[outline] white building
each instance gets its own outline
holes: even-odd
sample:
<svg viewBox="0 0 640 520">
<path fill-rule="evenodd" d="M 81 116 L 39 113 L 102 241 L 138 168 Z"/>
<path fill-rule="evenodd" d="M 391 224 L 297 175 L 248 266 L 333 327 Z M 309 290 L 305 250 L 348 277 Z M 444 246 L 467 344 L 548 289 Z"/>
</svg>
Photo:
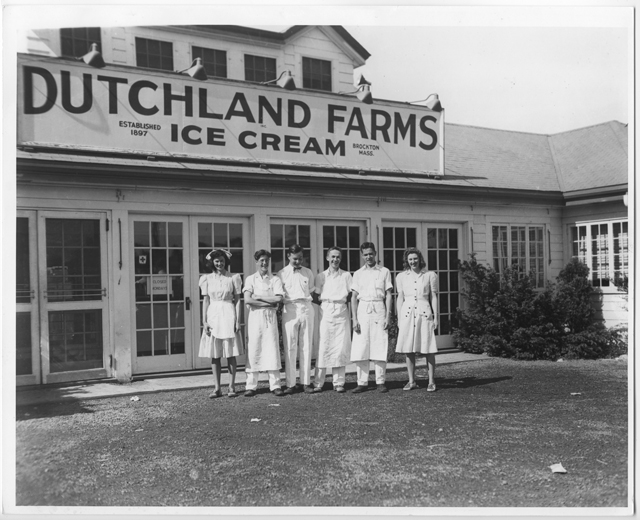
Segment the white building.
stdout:
<svg viewBox="0 0 640 520">
<path fill-rule="evenodd" d="M 315 273 L 325 267 L 324 250 L 335 243 L 346 251 L 344 268 L 353 271 L 360 266 L 359 244 L 368 239 L 377 245 L 380 261 L 395 273 L 402 269 L 401 254 L 408 245 L 418 246 L 440 278 L 440 348 L 451 346 L 451 329 L 461 297 L 457 261 L 471 255 L 498 268 L 515 262 L 537 272 L 540 287 L 576 255 L 589 264 L 599 291 L 598 310 L 608 325 L 627 320 L 622 301 L 609 280 L 628 270 L 627 129 L 616 121 L 550 136 L 446 124 L 438 102 L 428 107 L 375 99 L 375 86 L 354 87 L 354 72 L 370 55 L 343 27 L 296 26 L 282 33 L 232 26 L 169 26 L 165 27 L 95 28 L 33 31 L 18 58 L 18 243 L 17 333 L 18 385 L 109 378 L 125 381 L 138 374 L 194 370 L 209 367 L 209 360 L 197 358 L 200 321 L 198 279 L 203 270 L 203 257 L 214 246 L 232 251 L 231 271 L 245 275 L 254 271 L 253 252 L 261 247 L 273 251 L 273 271 L 283 265 L 285 248 L 296 242 L 306 247 L 306 263 Z M 106 66 L 96 67 L 74 58 L 85 55 L 91 43 L 97 43 Z M 201 57 L 207 80 L 174 72 L 188 68 Z"/>
</svg>

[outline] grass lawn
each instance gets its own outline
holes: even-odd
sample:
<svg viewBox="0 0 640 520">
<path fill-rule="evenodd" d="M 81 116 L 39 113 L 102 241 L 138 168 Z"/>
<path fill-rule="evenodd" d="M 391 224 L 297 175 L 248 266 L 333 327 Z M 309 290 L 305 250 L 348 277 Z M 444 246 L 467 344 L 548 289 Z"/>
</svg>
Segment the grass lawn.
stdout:
<svg viewBox="0 0 640 520">
<path fill-rule="evenodd" d="M 358 506 L 465 507 L 626 506 L 628 490 L 627 364 L 616 360 L 551 362 L 530 362 L 492 359 L 441 366 L 436 372 L 436 393 L 426 393 L 425 368 L 419 370 L 421 389 L 405 392 L 406 372 L 388 373 L 389 394 L 382 394 L 373 389 L 363 394 L 337 394 L 328 383 L 323 394 L 274 397 L 261 380 L 261 392 L 255 397 L 207 399 L 207 389 L 141 395 L 136 403 L 125 397 L 18 408 L 17 415 L 17 505 L 118 506 Z M 567 474 L 552 474 L 549 465 L 560 462 L 567 470 Z M 347 377 L 347 389 L 355 388 L 354 376 Z"/>
</svg>

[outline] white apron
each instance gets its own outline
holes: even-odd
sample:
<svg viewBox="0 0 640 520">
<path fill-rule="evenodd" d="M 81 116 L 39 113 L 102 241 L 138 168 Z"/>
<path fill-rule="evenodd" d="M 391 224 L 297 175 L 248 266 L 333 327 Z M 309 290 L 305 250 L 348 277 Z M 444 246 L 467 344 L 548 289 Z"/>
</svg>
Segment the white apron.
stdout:
<svg viewBox="0 0 640 520">
<path fill-rule="evenodd" d="M 318 354 L 316 362 L 316 367 L 325 368 L 342 367 L 347 365 L 350 361 L 351 347 L 351 338 L 350 315 L 349 310 L 347 305 L 343 303 L 335 303 L 326 301 L 321 304 L 320 311 L 319 344 Z"/>
<path fill-rule="evenodd" d="M 247 327 L 248 339 L 245 372 L 257 372 L 281 369 L 281 361 L 279 345 L 279 337 L 276 308 L 258 308 L 247 305 L 248 310 Z M 264 296 L 272 296 L 282 294 L 281 281 L 271 274 L 264 282 L 257 273 L 248 277 L 245 283 L 244 291 L 251 292 L 255 297 Z M 273 291 L 275 286 L 278 291 Z"/>
<path fill-rule="evenodd" d="M 388 341 L 388 332 L 383 327 L 386 314 L 385 303 L 382 301 L 371 301 L 359 300 L 357 315 L 361 331 L 359 334 L 354 331 L 353 335 L 351 353 L 351 361 L 362 361 L 367 360 L 382 361 L 386 361 L 387 357 Z"/>
</svg>

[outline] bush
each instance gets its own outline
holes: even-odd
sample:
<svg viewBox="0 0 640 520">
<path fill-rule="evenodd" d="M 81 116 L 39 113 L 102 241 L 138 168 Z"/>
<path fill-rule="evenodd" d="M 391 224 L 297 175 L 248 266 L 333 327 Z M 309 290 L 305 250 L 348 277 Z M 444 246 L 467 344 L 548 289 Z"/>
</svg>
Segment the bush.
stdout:
<svg viewBox="0 0 640 520">
<path fill-rule="evenodd" d="M 588 278 L 589 268 L 576 260 L 570 261 L 560 273 L 555 284 L 548 284 L 544 290 L 535 289 L 535 278 L 532 273 L 526 273 L 514 266 L 499 274 L 489 266 L 479 265 L 473 254 L 470 260 L 459 264 L 464 286 L 461 293 L 468 306 L 463 310 L 457 309 L 458 328 L 454 328 L 454 340 L 457 346 L 467 352 L 479 353 L 484 352 L 492 356 L 529 360 L 540 359 L 556 360 L 561 357 L 594 359 L 609 356 L 627 349 L 623 334 L 593 322 L 595 312 L 591 305 L 591 297 L 593 290 Z"/>
</svg>

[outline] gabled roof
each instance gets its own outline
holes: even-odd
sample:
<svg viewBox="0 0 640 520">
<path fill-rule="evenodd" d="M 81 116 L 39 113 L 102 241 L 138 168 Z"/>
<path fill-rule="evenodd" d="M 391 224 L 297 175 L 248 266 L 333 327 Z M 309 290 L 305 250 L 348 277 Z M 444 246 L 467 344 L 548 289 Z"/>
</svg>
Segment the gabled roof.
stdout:
<svg viewBox="0 0 640 520">
<path fill-rule="evenodd" d="M 617 121 L 606 123 L 552 135 L 508 131 L 445 123 L 445 180 L 451 180 L 457 178 L 479 187 L 569 192 L 628 184 L 627 126 Z"/>
<path fill-rule="evenodd" d="M 249 37 L 258 39 L 262 41 L 283 44 L 289 39 L 310 26 L 306 25 L 298 25 L 292 26 L 284 31 L 279 32 L 249 27 L 233 25 L 191 25 L 186 27 L 207 32 L 224 33 Z M 330 26 L 365 62 L 370 57 L 370 53 L 342 26 Z"/>
</svg>

